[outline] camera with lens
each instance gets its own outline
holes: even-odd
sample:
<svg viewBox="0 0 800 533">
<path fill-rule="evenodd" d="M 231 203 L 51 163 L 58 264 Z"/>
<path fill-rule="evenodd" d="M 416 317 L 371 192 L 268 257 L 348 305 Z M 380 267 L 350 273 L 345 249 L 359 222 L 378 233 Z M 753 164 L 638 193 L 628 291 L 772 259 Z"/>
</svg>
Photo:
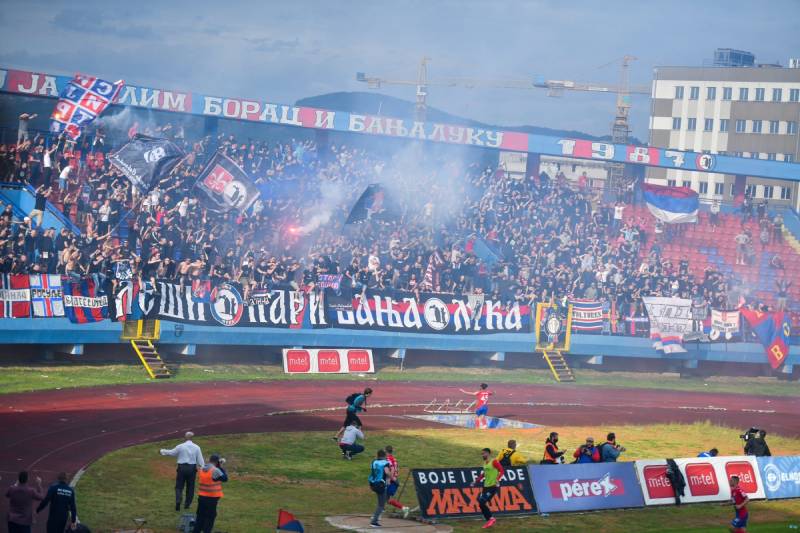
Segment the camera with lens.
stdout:
<svg viewBox="0 0 800 533">
<path fill-rule="evenodd" d="M 747 441 L 752 438 L 754 438 L 757 434 L 761 430 L 755 427 L 751 427 L 745 432 L 739 436 L 741 440 Z"/>
</svg>

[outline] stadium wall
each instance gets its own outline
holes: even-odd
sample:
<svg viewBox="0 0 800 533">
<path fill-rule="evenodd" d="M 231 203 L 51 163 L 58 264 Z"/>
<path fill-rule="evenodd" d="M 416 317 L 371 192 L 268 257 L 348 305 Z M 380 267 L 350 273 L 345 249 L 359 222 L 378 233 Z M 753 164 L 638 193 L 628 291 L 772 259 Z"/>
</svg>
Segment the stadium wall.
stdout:
<svg viewBox="0 0 800 533">
<path fill-rule="evenodd" d="M 226 328 L 162 322 L 160 345 L 167 351 L 194 355 L 200 347 L 214 346 L 262 348 L 302 347 L 371 348 L 403 358 L 406 351 L 433 353 L 446 351 L 445 358 L 451 361 L 458 351 L 468 365 L 471 356 L 488 357 L 496 361 L 504 361 L 507 354 L 532 354 L 535 341 L 533 333 L 517 333 L 477 335 L 401 334 L 394 332 L 342 330 L 334 328 L 318 330 L 294 330 L 267 328 Z M 667 355 L 653 349 L 649 339 L 614 336 L 573 334 L 569 355 L 581 361 L 597 365 L 616 364 L 625 359 L 637 359 L 657 365 L 661 362 L 676 363 L 685 368 L 697 368 L 699 363 L 730 363 L 765 366 L 767 362 L 762 345 L 753 343 L 710 343 L 686 342 L 687 352 Z M 77 326 L 62 318 L 50 318 L 45 329 L 41 319 L 18 319 L 0 320 L 0 356 L 7 360 L 20 353 L 31 353 L 31 348 L 76 354 L 84 353 L 84 345 L 117 345 L 121 348 L 119 357 L 127 359 L 128 349 L 120 338 L 121 324 L 105 321 Z M 796 364 L 800 370 L 800 356 L 796 349 L 788 357 L 782 373 L 791 375 Z"/>
</svg>

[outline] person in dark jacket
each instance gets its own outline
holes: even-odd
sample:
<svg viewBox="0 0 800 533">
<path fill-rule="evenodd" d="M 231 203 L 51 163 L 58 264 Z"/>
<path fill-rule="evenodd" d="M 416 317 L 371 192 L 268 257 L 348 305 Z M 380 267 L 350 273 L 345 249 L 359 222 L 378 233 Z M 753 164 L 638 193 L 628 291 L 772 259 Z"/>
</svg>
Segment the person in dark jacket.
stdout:
<svg viewBox="0 0 800 533">
<path fill-rule="evenodd" d="M 667 459 L 667 467 L 665 471 L 665 475 L 673 488 L 676 506 L 681 504 L 681 497 L 683 497 L 685 493 L 686 481 L 676 462 L 672 459 Z"/>
<path fill-rule="evenodd" d="M 620 454 L 626 450 L 624 447 L 616 443 L 616 437 L 614 432 L 607 434 L 607 442 L 600 444 L 600 450 L 601 462 L 616 462 Z"/>
<path fill-rule="evenodd" d="M 563 456 L 565 452 L 559 450 L 557 445 L 558 439 L 558 433 L 555 432 L 551 432 L 545 442 L 545 447 L 541 464 L 554 464 L 563 463 Z"/>
<path fill-rule="evenodd" d="M 770 450 L 765 440 L 766 431 L 760 430 L 756 436 L 754 436 L 747 440 L 744 450 L 745 455 L 749 455 L 758 457 L 771 456 Z"/>
<path fill-rule="evenodd" d="M 69 521 L 72 529 L 76 526 L 77 520 L 77 513 L 75 495 L 75 491 L 67 482 L 67 477 L 66 473 L 62 472 L 58 474 L 58 481 L 50 486 L 44 499 L 42 500 L 37 508 L 37 513 L 49 506 L 49 510 L 46 533 L 63 533 Z"/>
<path fill-rule="evenodd" d="M 29 475 L 25 470 L 19 473 L 17 483 L 8 488 L 6 496 L 9 500 L 9 506 L 7 520 L 9 533 L 30 533 L 33 520 L 33 502 L 37 500 L 42 500 L 44 496 L 42 486 L 42 480 L 38 476 L 36 479 L 37 485 L 36 489 L 28 484 Z"/>
</svg>

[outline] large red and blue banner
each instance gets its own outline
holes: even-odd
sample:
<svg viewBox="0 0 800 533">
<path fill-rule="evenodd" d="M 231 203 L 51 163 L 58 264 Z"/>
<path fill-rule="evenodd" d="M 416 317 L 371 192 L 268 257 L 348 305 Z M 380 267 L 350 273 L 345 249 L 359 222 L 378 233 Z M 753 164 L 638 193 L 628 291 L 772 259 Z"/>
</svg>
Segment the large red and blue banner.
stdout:
<svg viewBox="0 0 800 533">
<path fill-rule="evenodd" d="M 642 186 L 645 201 L 649 211 L 658 219 L 670 224 L 696 222 L 698 218 L 699 202 L 699 194 L 689 187 L 671 187 L 645 183 Z"/>
<path fill-rule="evenodd" d="M 44 274 L 29 275 L 32 313 L 32 317 L 64 317 L 63 293 L 60 275 Z"/>
<path fill-rule="evenodd" d="M 97 78 L 78 74 L 63 87 L 59 94 L 59 99 L 51 116 L 51 125 L 50 130 L 55 133 L 64 133 L 73 140 L 77 139 L 81 134 L 83 128 L 95 120 L 109 105 L 114 103 L 124 83 L 119 81 L 113 83 Z"/>
<path fill-rule="evenodd" d="M 80 324 L 98 322 L 108 318 L 108 298 L 94 278 L 85 278 L 78 280 L 64 280 L 63 285 L 65 315 L 71 322 Z"/>
<path fill-rule="evenodd" d="M 510 151 L 658 167 L 690 171 L 713 172 L 798 181 L 800 174 L 800 164 L 667 149 L 663 148 L 616 144 L 602 141 L 533 134 L 517 131 L 422 122 L 389 117 L 272 103 L 256 99 L 231 98 L 187 92 L 127 85 L 121 89 L 117 102 L 122 105 L 157 110 L 272 124 L 403 138 L 461 145 L 487 147 Z M 0 91 L 29 96 L 57 97 L 71 79 L 65 76 L 10 69 L 0 69 Z"/>
<path fill-rule="evenodd" d="M 30 280 L 28 275 L 21 274 L 17 275 L 9 274 L 4 274 L 0 276 L 0 318 L 28 318 L 31 314 L 30 287 Z"/>
<path fill-rule="evenodd" d="M 544 513 L 644 507 L 644 499 L 633 463 L 626 463 L 593 463 L 558 465 L 533 465 L 528 467 L 532 481 L 534 495 L 539 511 Z"/>
<path fill-rule="evenodd" d="M 740 309 L 741 314 L 746 320 L 762 345 L 772 368 L 776 369 L 783 365 L 789 353 L 789 339 L 791 332 L 791 328 L 788 314 L 782 311 L 776 312 L 764 312 L 751 310 L 744 307 Z"/>
</svg>

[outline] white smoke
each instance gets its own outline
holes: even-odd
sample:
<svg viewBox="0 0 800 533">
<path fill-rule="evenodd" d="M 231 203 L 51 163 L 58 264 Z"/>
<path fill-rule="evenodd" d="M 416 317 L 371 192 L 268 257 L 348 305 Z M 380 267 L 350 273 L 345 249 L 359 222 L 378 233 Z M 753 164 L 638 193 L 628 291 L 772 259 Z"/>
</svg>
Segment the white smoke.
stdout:
<svg viewBox="0 0 800 533">
<path fill-rule="evenodd" d="M 328 224 L 336 211 L 347 198 L 346 190 L 339 181 L 322 181 L 319 190 L 319 202 L 304 211 L 304 219 L 308 221 L 298 228 L 298 233 L 302 235 L 307 235 L 313 232 L 322 226 Z"/>
</svg>

